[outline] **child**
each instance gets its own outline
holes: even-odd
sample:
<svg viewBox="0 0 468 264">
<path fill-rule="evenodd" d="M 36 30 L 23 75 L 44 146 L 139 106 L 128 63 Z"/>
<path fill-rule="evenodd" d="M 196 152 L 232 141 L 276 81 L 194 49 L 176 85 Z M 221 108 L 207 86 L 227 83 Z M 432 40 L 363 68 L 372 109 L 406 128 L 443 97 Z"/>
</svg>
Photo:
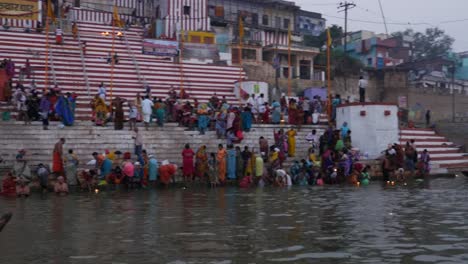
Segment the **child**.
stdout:
<svg viewBox="0 0 468 264">
<path fill-rule="evenodd" d="M 316 181 L 316 185 L 318 186 L 322 186 L 324 185 L 324 181 L 323 181 L 321 173 L 318 173 L 318 175 Z"/>
<path fill-rule="evenodd" d="M 130 126 L 129 130 L 132 131 L 136 126 L 136 122 L 138 114 L 138 109 L 136 105 L 133 102 L 129 101 L 129 126 Z"/>
<path fill-rule="evenodd" d="M 210 186 L 213 188 L 217 186 L 218 182 L 217 160 L 216 157 L 215 153 L 210 153 L 210 156 L 208 161 L 209 169 L 209 176 Z"/>
<path fill-rule="evenodd" d="M 405 182 L 406 180 L 404 173 L 404 169 L 403 168 L 399 168 L 396 173 L 396 180 L 399 182 Z"/>
<path fill-rule="evenodd" d="M 367 171 L 371 168 L 370 167 L 369 165 L 365 167 L 361 173 L 361 184 L 364 186 L 369 185 L 370 181 L 371 178 L 369 172 Z"/>
</svg>

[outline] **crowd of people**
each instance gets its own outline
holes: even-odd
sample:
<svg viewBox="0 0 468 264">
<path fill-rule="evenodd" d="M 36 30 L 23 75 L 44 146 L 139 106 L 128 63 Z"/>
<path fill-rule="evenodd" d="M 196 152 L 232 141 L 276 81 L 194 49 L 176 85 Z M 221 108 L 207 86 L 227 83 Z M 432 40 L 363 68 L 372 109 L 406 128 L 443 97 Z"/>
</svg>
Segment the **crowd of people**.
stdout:
<svg viewBox="0 0 468 264">
<path fill-rule="evenodd" d="M 54 145 L 52 169 L 40 163 L 32 172 L 25 156 L 27 151 L 19 150 L 13 169 L 3 178 L 1 194 L 13 196 L 28 196 L 30 192 L 30 184 L 36 175 L 38 185 L 46 192 L 51 189 L 58 194 L 68 194 L 70 184 L 83 190 L 98 191 L 108 185 L 117 186 L 122 185 L 129 189 L 155 187 L 159 185 L 167 187 L 174 183 L 180 178 L 184 184 L 203 183 L 212 187 L 234 185 L 244 188 L 271 186 L 281 187 L 295 185 L 311 185 L 338 184 L 368 185 L 371 179 L 372 168 L 360 162 L 360 153 L 352 148 L 351 132 L 345 122 L 338 130 L 331 126 L 320 136 L 314 129 L 304 138 L 309 142 L 308 155 L 304 157 L 296 157 L 296 130 L 292 127 L 286 131 L 282 129 L 273 132 L 274 142 L 270 142 L 264 137 L 259 137 L 258 146 L 235 146 L 231 144 L 219 144 L 216 150 L 210 150 L 204 145 L 195 150 L 187 143 L 181 152 L 181 166 L 166 160 L 158 162 L 156 156 L 148 153 L 143 147 L 143 141 L 138 129 L 134 127 L 135 153 L 108 150 L 104 153 L 91 153 L 92 160 L 83 167 L 71 148 L 66 152 L 62 149 L 66 141 L 62 138 Z M 413 139 L 403 147 L 397 144 L 390 145 L 383 153 L 382 164 L 383 179 L 389 183 L 401 182 L 406 184 L 406 177 L 409 173 L 414 176 L 427 176 L 430 170 L 430 157 L 426 149 L 418 156 Z M 288 166 L 285 165 L 288 158 L 290 159 Z"/>
<path fill-rule="evenodd" d="M 116 130 L 123 130 L 126 110 L 129 130 L 134 131 L 135 147 L 133 160 L 130 152 L 108 151 L 104 154 L 93 152 L 93 162 L 87 163 L 88 169 L 79 169 L 80 162 L 72 149 L 63 152 L 64 139 L 60 139 L 54 147 L 52 169 L 39 163 L 32 174 L 23 149 L 19 152 L 13 169 L 2 181 L 2 194 L 24 196 L 30 193 L 29 184 L 34 173 L 42 190 L 47 191 L 52 186 L 57 194 L 67 194 L 69 185 L 76 185 L 83 189 L 92 190 L 108 184 L 124 185 L 129 188 L 153 186 L 159 184 L 168 186 L 175 181 L 175 176 L 179 173 L 185 183 L 194 181 L 206 183 L 213 187 L 234 183 L 244 188 L 256 186 L 322 185 L 328 183 L 369 184 L 371 168 L 359 162 L 359 152 L 352 147 L 351 132 L 345 122 L 338 129 L 332 125 L 320 136 L 314 129 L 305 137 L 309 144 L 308 156 L 297 158 L 295 154 L 297 130 L 304 124 L 318 124 L 321 114 L 327 106 L 318 95 L 312 98 L 287 98 L 283 95 L 279 101 L 267 102 L 263 94 L 247 96 L 244 106 L 231 106 L 223 95 L 220 99 L 215 93 L 207 103 L 200 103 L 195 99 L 191 99 L 188 93 L 171 88 L 166 98 L 151 98 L 151 87 L 145 87 L 146 95 L 137 94 L 135 100 L 129 100 L 119 97 L 109 98 L 105 85 L 101 83 L 95 96 L 90 103 L 93 123 L 101 127 L 112 121 Z M 159 163 L 154 155 L 149 155 L 143 147 L 143 140 L 136 123 L 142 121 L 147 131 L 153 122 L 161 128 L 167 122 L 175 122 L 190 129 L 197 129 L 201 135 L 210 130 L 216 131 L 217 138 L 226 139 L 226 144 L 220 144 L 217 149 L 209 151 L 205 145 L 194 151 L 188 143 L 181 152 L 182 164 L 181 168 L 166 160 Z M 48 129 L 49 120 L 59 120 L 61 127 L 74 125 L 77 95 L 63 92 L 56 86 L 41 95 L 33 87 L 25 88 L 19 83 L 10 100 L 19 112 L 18 118 L 27 123 L 36 120 L 42 120 L 44 129 Z M 416 168 L 419 175 L 428 175 L 430 157 L 426 150 L 418 155 L 413 140 L 403 147 L 397 144 L 391 145 L 384 153 L 382 160 L 382 169 L 384 180 L 404 181 L 405 170 L 415 175 Z M 286 123 L 291 125 L 291 129 L 274 131 L 274 142 L 268 142 L 267 137 L 259 137 L 258 152 L 255 147 L 240 147 L 245 133 L 249 133 L 253 123 L 275 124 Z M 342 103 L 340 96 L 336 95 L 331 102 L 332 121 L 336 116 L 336 107 Z M 288 168 L 284 167 L 288 156 L 290 160 Z M 12 68 L 5 60 L 3 67 Z"/>
</svg>

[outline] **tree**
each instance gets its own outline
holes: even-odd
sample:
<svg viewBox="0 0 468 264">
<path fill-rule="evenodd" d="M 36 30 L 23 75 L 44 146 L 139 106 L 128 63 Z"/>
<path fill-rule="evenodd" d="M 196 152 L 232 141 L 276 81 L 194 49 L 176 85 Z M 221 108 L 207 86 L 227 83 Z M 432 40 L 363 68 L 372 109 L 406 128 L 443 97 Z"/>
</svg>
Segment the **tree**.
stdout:
<svg viewBox="0 0 468 264">
<path fill-rule="evenodd" d="M 319 36 L 305 35 L 304 38 L 304 45 L 306 46 L 317 47 L 321 48 L 322 46 L 326 45 L 327 37 L 327 32 L 325 29 Z M 336 25 L 332 25 L 330 28 L 330 34 L 333 41 L 341 41 L 344 35 L 343 30 L 342 28 Z"/>
<path fill-rule="evenodd" d="M 411 29 L 408 29 L 402 32 L 396 32 L 391 35 L 401 40 L 406 36 L 409 36 L 413 38 L 413 56 L 415 60 L 427 59 L 431 59 L 439 57 L 444 56 L 451 51 L 454 40 L 451 36 L 447 35 L 444 31 L 438 28 L 428 28 L 424 33 L 420 32 L 415 32 Z"/>
<path fill-rule="evenodd" d="M 357 59 L 352 57 L 347 54 L 346 55 L 342 49 L 332 49 L 330 54 L 332 73 L 332 78 L 336 75 L 358 75 L 365 66 Z M 319 67 L 325 68 L 327 64 L 327 56 L 326 51 L 322 51 L 314 60 L 314 64 Z"/>
</svg>

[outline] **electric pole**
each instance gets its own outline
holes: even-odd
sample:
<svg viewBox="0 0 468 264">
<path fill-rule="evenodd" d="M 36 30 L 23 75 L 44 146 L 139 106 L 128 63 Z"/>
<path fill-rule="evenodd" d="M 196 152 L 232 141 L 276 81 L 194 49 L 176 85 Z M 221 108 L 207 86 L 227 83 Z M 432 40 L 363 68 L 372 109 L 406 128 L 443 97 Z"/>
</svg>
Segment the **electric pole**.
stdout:
<svg viewBox="0 0 468 264">
<path fill-rule="evenodd" d="M 340 11 L 338 12 L 345 12 L 345 23 L 344 42 L 344 61 L 348 60 L 347 59 L 346 54 L 347 56 L 347 30 L 348 14 L 348 10 L 352 9 L 353 8 L 357 6 L 353 3 L 351 3 L 346 1 L 344 2 L 340 2 L 338 8 Z M 344 86 L 346 92 L 347 90 L 347 83 L 346 72 L 344 75 Z"/>
<path fill-rule="evenodd" d="M 345 12 L 345 23 L 344 42 L 344 49 L 345 55 L 347 52 L 347 30 L 348 14 L 348 10 L 352 9 L 353 8 L 357 6 L 353 3 L 351 3 L 346 1 L 344 2 L 340 2 L 338 8 L 340 11 L 338 12 Z"/>
</svg>

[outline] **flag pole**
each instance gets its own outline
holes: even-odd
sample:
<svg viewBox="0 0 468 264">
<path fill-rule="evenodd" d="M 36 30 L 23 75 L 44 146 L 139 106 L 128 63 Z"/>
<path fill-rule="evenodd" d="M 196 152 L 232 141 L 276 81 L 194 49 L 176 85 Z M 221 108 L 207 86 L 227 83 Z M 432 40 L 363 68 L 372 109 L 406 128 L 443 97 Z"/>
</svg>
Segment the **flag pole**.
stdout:
<svg viewBox="0 0 468 264">
<path fill-rule="evenodd" d="M 180 95 L 185 97 L 184 84 L 184 78 L 183 59 L 183 52 L 185 37 L 185 33 L 183 29 L 183 23 L 181 20 L 181 24 L 180 43 L 179 61 L 180 81 Z"/>
<path fill-rule="evenodd" d="M 115 28 L 117 21 L 117 20 L 119 17 L 117 7 L 118 6 L 114 5 L 114 9 L 112 23 L 112 44 L 110 57 L 111 61 L 111 71 L 110 90 L 110 105 L 112 108 L 113 95 L 114 77 L 115 57 Z"/>
<path fill-rule="evenodd" d="M 239 58 L 239 78 L 238 83 L 239 81 L 239 91 L 243 90 L 242 89 L 242 74 L 243 66 L 242 56 L 244 31 L 244 27 L 242 17 L 243 16 L 239 15 L 239 50 L 238 54 Z"/>
<path fill-rule="evenodd" d="M 327 32 L 327 87 L 328 105 L 327 109 L 329 121 L 330 123 L 332 119 L 332 112 L 331 101 L 332 103 L 331 94 L 331 49 L 331 42 L 332 42 L 330 33 L 330 29 L 328 27 Z"/>
<path fill-rule="evenodd" d="M 51 0 L 47 0 L 46 24 L 45 32 L 46 36 L 45 59 L 45 67 L 44 74 L 45 72 L 44 92 L 47 92 L 49 87 L 49 70 L 48 72 L 49 66 L 49 48 L 50 50 L 49 43 L 49 37 L 50 23 L 51 21 L 55 21 L 54 14 L 52 9 L 52 5 Z"/>
<path fill-rule="evenodd" d="M 46 27 L 45 32 L 46 36 L 46 40 L 45 59 L 45 81 L 44 85 L 45 85 L 43 90 L 45 94 L 48 90 L 49 80 L 48 66 L 49 68 L 49 31 L 50 27 L 49 25 L 50 21 L 48 15 L 46 18 Z M 50 5 L 50 0 L 49 3 Z"/>
<path fill-rule="evenodd" d="M 292 36 L 291 27 L 291 23 L 290 23 L 288 31 L 288 97 L 291 97 L 292 90 L 291 79 L 292 72 L 291 71 L 291 40 Z"/>
</svg>

